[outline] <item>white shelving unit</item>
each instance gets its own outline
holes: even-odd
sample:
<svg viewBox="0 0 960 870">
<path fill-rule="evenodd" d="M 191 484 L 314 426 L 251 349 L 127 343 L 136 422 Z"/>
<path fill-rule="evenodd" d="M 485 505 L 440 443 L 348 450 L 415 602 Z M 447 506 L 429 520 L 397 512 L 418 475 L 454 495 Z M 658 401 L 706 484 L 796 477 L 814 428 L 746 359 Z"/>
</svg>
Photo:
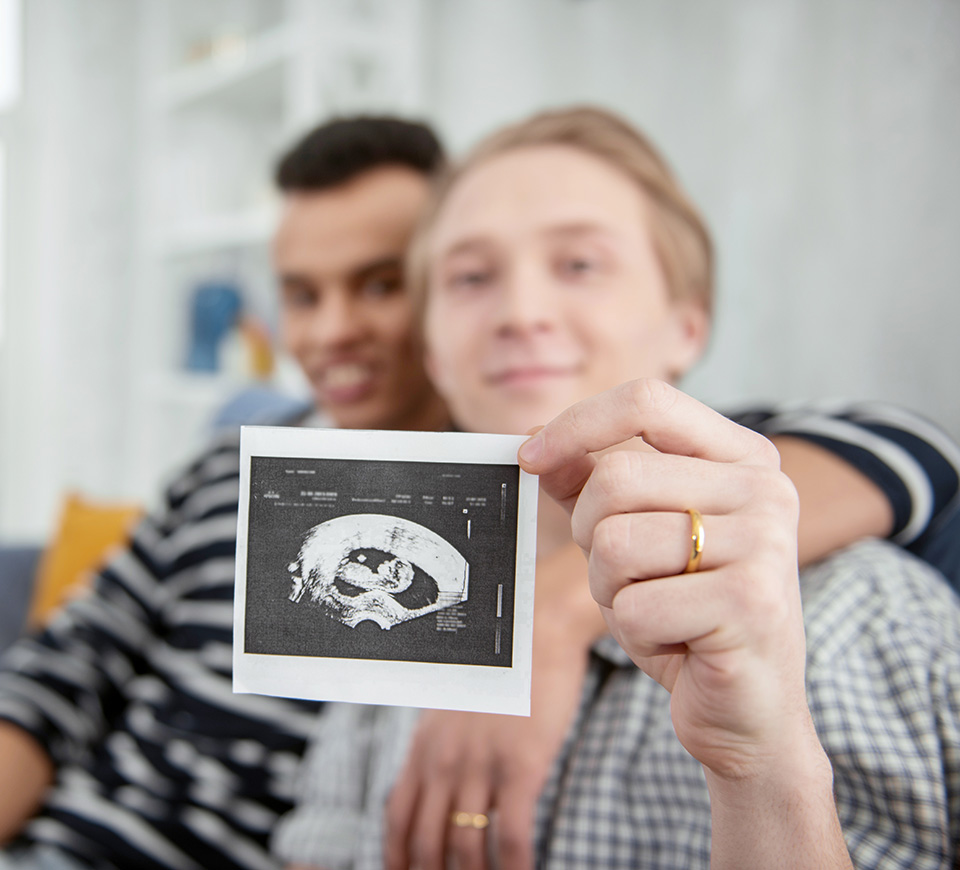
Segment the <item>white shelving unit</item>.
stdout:
<svg viewBox="0 0 960 870">
<path fill-rule="evenodd" d="M 297 136 L 328 116 L 344 113 L 380 111 L 421 115 L 425 111 L 423 35 L 429 0 L 159 0 L 141 0 L 141 101 L 139 122 L 143 187 L 138 229 L 138 276 L 131 306 L 132 315 L 129 486 L 132 495 L 149 501 L 160 483 L 204 441 L 218 408 L 253 380 L 243 371 L 194 372 L 187 369 L 191 300 L 196 287 L 207 281 L 230 281 L 242 291 L 244 309 L 275 335 L 274 286 L 268 252 L 279 206 L 271 177 L 276 158 Z"/>
</svg>

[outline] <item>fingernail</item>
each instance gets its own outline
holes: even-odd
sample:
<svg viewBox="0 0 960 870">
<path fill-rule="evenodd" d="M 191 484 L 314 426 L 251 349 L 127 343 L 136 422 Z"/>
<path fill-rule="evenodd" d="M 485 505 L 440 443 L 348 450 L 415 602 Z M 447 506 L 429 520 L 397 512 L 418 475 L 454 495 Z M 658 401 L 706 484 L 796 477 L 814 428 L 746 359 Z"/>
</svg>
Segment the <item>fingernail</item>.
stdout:
<svg viewBox="0 0 960 870">
<path fill-rule="evenodd" d="M 541 458 L 543 451 L 543 439 L 538 434 L 523 443 L 519 449 L 518 454 L 519 459 L 528 464 L 534 464 Z"/>
</svg>

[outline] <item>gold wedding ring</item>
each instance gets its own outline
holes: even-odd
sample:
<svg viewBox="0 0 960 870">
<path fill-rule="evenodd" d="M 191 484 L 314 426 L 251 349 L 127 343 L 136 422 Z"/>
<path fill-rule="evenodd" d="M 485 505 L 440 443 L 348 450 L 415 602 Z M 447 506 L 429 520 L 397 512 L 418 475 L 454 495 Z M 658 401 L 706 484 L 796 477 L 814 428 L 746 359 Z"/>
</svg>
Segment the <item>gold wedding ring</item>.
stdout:
<svg viewBox="0 0 960 870">
<path fill-rule="evenodd" d="M 685 568 L 683 573 L 689 573 L 696 572 L 699 568 L 703 552 L 705 536 L 701 514 L 696 509 L 687 509 L 686 512 L 690 515 L 691 521 L 691 543 L 690 554 Z"/>
<path fill-rule="evenodd" d="M 455 811 L 451 813 L 450 820 L 455 827 L 462 828 L 472 828 L 478 830 L 486 829 L 490 823 L 489 817 L 483 813 L 474 813 L 462 811 Z"/>
</svg>

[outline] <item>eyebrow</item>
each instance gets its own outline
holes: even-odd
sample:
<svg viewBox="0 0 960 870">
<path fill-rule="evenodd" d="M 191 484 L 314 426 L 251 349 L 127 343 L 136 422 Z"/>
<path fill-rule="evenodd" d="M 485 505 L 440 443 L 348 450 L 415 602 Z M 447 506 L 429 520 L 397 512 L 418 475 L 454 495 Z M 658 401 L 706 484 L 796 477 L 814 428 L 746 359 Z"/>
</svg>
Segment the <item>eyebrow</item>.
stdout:
<svg viewBox="0 0 960 870">
<path fill-rule="evenodd" d="M 390 255 L 380 257 L 361 264 L 350 272 L 349 277 L 351 281 L 363 280 L 371 275 L 390 269 L 401 269 L 403 260 L 402 255 Z M 306 272 L 295 269 L 284 272 L 280 272 L 277 277 L 282 285 L 293 285 L 314 284 L 313 278 Z"/>
<path fill-rule="evenodd" d="M 550 226 L 547 230 L 546 235 L 583 235 L 587 234 L 610 235 L 611 231 L 608 226 L 599 222 L 591 221 L 572 221 Z"/>
<path fill-rule="evenodd" d="M 403 254 L 399 255 L 390 255 L 373 260 L 363 264 L 351 271 L 351 276 L 355 279 L 360 279 L 384 270 L 401 268 L 403 261 Z"/>
<path fill-rule="evenodd" d="M 537 234 L 546 237 L 568 237 L 588 235 L 600 235 L 608 238 L 612 235 L 609 227 L 598 222 L 588 221 L 570 221 L 550 225 Z M 491 237 L 482 232 L 463 238 L 441 252 L 441 257 L 445 258 L 487 247 L 491 244 Z"/>
</svg>

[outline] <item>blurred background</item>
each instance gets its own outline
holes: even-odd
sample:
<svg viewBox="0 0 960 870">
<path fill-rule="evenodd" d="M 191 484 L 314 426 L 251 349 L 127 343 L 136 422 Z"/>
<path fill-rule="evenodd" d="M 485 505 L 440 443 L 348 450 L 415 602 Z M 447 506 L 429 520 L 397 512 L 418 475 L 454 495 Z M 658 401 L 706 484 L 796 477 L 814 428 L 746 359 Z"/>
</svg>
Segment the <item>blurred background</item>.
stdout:
<svg viewBox="0 0 960 870">
<path fill-rule="evenodd" d="M 752 400 L 846 397 L 892 400 L 923 412 L 960 437 L 956 376 L 960 365 L 960 6 L 958 0 L 198 0 L 0 0 L 0 540 L 43 541 L 67 492 L 150 505 L 175 466 L 208 437 L 219 408 L 245 385 L 263 383 L 296 395 L 302 385 L 277 351 L 269 244 L 277 203 L 270 184 L 273 161 L 295 136 L 331 114 L 386 110 L 429 120 L 456 153 L 492 127 L 546 106 L 591 100 L 620 111 L 653 135 L 706 213 L 719 248 L 719 309 L 709 356 L 684 386 L 720 409 Z M 215 330 L 222 319 L 215 355 L 197 323 Z"/>
</svg>

